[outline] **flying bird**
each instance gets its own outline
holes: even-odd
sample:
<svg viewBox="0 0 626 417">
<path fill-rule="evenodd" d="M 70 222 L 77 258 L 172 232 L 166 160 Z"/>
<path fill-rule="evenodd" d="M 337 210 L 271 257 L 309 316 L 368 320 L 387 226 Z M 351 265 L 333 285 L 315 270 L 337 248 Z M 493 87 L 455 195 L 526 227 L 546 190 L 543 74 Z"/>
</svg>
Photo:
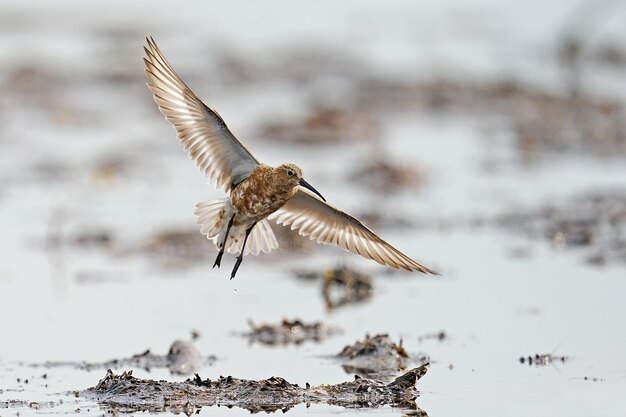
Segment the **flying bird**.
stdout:
<svg viewBox="0 0 626 417">
<path fill-rule="evenodd" d="M 299 234 L 323 244 L 334 244 L 356 254 L 394 268 L 435 274 L 435 272 L 415 261 L 386 242 L 354 217 L 328 204 L 322 195 L 303 178 L 302 170 L 294 164 L 287 163 L 274 167 L 263 164 L 234 136 L 218 113 L 206 106 L 183 81 L 167 61 L 153 39 L 149 38 L 145 48 L 145 72 L 149 81 L 148 86 L 160 111 L 175 129 L 180 142 L 204 175 L 228 193 L 227 198 L 197 203 L 195 212 L 201 233 L 214 243 L 219 251 L 213 266 L 219 268 L 225 251 L 238 255 L 230 279 L 236 275 L 245 254 L 268 253 L 279 246 L 268 220 L 299 230 Z"/>
</svg>

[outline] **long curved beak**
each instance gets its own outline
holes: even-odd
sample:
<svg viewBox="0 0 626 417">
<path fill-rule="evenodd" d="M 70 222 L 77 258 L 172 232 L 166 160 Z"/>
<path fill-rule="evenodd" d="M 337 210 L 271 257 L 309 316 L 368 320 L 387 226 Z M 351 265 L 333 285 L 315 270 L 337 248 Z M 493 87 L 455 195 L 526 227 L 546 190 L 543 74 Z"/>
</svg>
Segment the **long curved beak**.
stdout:
<svg viewBox="0 0 626 417">
<path fill-rule="evenodd" d="M 299 185 L 304 187 L 310 190 L 316 194 L 318 196 L 325 202 L 326 202 L 326 199 L 312 186 L 306 181 L 302 178 L 299 181 Z"/>
</svg>

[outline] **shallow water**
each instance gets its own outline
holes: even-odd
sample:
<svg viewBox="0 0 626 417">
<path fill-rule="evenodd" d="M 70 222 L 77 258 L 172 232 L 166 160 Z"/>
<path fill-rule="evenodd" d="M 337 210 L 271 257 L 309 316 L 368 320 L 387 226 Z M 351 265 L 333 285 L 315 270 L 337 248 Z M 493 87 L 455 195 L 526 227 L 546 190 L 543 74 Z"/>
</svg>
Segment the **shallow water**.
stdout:
<svg viewBox="0 0 626 417">
<path fill-rule="evenodd" d="M 73 394 L 104 378 L 105 370 L 33 367 L 47 361 L 105 361 L 146 351 L 165 354 L 174 339 L 190 340 L 192 328 L 201 334 L 194 344 L 203 355 L 215 355 L 218 360 L 197 370 L 203 378 L 227 375 L 259 380 L 275 375 L 299 384 L 336 383 L 352 379 L 330 356 L 367 334 L 388 333 L 414 355 L 429 355 L 432 368 L 418 383 L 421 394 L 416 404 L 429 415 L 621 415 L 626 408 L 626 373 L 624 317 L 624 264 L 617 260 L 601 267 L 585 263 L 582 248 L 555 248 L 547 242 L 493 226 L 495 216 L 601 190 L 623 189 L 626 169 L 621 156 L 601 157 L 592 154 L 549 152 L 533 165 L 524 165 L 512 141 L 511 127 L 495 114 L 478 117 L 467 112 L 433 114 L 413 109 L 379 109 L 380 139 L 322 145 L 293 145 L 261 138 L 262 124 L 269 118 L 295 120 L 320 101 L 348 100 L 351 78 L 365 72 L 396 80 L 434 77 L 442 67 L 454 75 L 488 80 L 507 71 L 535 86 L 559 89 L 559 66 L 548 57 L 560 22 L 570 13 L 569 2 L 557 2 L 534 20 L 516 8 L 475 1 L 464 6 L 434 2 L 416 8 L 406 1 L 391 9 L 380 4 L 345 3 L 332 13 L 298 9 L 279 1 L 261 10 L 256 6 L 190 7 L 174 14 L 164 6 L 146 16 L 145 5 L 91 8 L 74 4 L 53 9 L 43 3 L 28 9 L 19 2 L 4 2 L 0 9 L 0 89 L 0 218 L 2 225 L 0 249 L 0 416 L 69 413 L 100 415 L 109 410 Z M 193 204 L 219 195 L 196 171 L 177 144 L 172 130 L 157 112 L 143 84 L 140 47 L 146 34 L 153 34 L 177 70 L 262 160 L 272 164 L 291 160 L 303 167 L 306 177 L 330 202 L 358 215 L 370 211 L 408 219 L 409 227 L 375 227 L 388 241 L 443 274 L 439 277 L 394 273 L 332 248 L 307 248 L 304 253 L 287 251 L 245 260 L 235 280 L 227 280 L 234 259 L 227 255 L 222 270 L 210 270 L 216 252 L 171 264 L 142 250 L 146 242 L 163 231 L 194 229 Z M 343 263 L 373 275 L 374 295 L 364 302 L 327 311 L 320 283 L 295 279 L 294 270 L 322 271 Z M 283 347 L 252 345 L 234 333 L 248 330 L 247 321 L 278 323 L 282 318 L 321 321 L 344 331 L 322 342 Z M 424 182 L 392 194 L 378 193 L 349 179 L 362 160 L 381 154 L 425 171 Z M 325 59 L 298 75 L 275 63 L 294 49 L 328 51 L 329 56 L 348 56 L 343 73 Z M 594 92 L 610 91 L 613 97 L 626 97 L 626 91 L 607 87 L 620 78 L 610 74 L 598 81 L 595 72 L 586 86 Z M 86 247 L 71 243 L 76 235 L 100 231 L 112 236 L 109 244 Z M 360 414 L 364 412 L 323 405 L 297 406 L 289 413 Z M 518 358 L 552 353 L 568 360 L 541 367 L 521 363 Z M 247 78 L 219 65 L 225 52 L 240 60 L 251 73 Z M 181 380 L 164 369 L 134 370 L 134 375 L 154 379 Z M 203 408 L 201 414 L 245 415 L 245 409 Z M 59 18 L 82 12 L 76 27 L 66 27 Z M 365 412 L 397 416 L 406 412 L 386 407 Z M 443 330 L 448 336 L 442 341 L 420 337 Z M 3 409 L 5 401 L 25 401 Z M 106 170 L 110 159 L 122 161 Z"/>
</svg>

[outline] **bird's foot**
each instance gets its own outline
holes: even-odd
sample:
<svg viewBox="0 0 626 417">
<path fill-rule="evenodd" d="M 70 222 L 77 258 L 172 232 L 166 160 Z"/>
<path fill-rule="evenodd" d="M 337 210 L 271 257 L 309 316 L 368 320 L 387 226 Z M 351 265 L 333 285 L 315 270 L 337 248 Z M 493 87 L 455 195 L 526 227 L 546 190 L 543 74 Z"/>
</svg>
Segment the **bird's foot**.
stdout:
<svg viewBox="0 0 626 417">
<path fill-rule="evenodd" d="M 216 266 L 219 268 L 221 264 L 222 257 L 224 253 L 223 251 L 219 251 L 219 252 L 215 260 L 214 264 L 212 268 L 215 268 Z"/>
<path fill-rule="evenodd" d="M 230 279 L 232 280 L 235 276 L 240 265 L 241 265 L 243 257 L 241 255 L 237 257 L 236 262 L 232 271 Z"/>
</svg>

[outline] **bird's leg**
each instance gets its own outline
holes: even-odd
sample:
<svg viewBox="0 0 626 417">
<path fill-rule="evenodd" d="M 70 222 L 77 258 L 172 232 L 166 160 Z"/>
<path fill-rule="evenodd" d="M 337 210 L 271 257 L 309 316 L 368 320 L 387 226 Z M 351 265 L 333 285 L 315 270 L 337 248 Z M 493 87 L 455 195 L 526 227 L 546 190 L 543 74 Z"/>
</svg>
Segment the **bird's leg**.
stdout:
<svg viewBox="0 0 626 417">
<path fill-rule="evenodd" d="M 222 257 L 224 253 L 228 237 L 229 232 L 233 224 L 233 223 L 235 215 L 234 213 L 233 215 L 229 221 L 226 231 L 224 239 L 219 249 L 219 252 L 214 263 L 213 268 L 215 268 L 215 266 L 220 267 Z"/>
<path fill-rule="evenodd" d="M 256 221 L 252 226 L 247 229 L 245 235 L 240 254 L 238 256 L 235 264 L 231 274 L 231 280 L 234 278 L 239 267 L 242 262 L 245 248 L 249 235 L 256 224 Z"/>
</svg>

